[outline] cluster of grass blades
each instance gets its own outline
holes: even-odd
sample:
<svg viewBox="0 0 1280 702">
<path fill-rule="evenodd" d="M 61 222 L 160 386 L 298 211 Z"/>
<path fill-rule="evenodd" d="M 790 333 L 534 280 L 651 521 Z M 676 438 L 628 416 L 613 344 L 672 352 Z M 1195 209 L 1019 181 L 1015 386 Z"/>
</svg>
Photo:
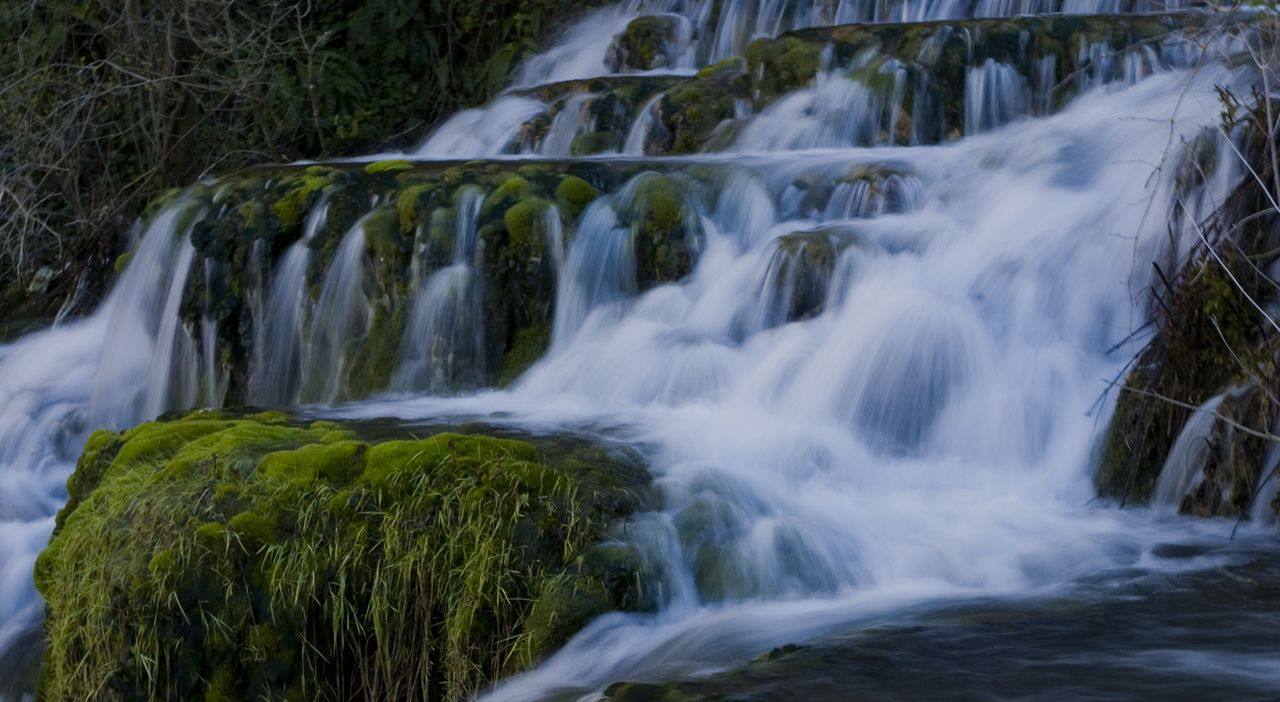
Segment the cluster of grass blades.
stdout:
<svg viewBox="0 0 1280 702">
<path fill-rule="evenodd" d="M 36 581 L 48 604 L 46 655 L 39 693 L 46 699 L 460 699 L 544 656 L 593 616 L 611 610 L 643 607 L 636 552 L 607 538 L 609 528 L 635 511 L 647 475 L 635 459 L 580 442 L 544 449 L 537 442 L 474 434 L 444 433 L 421 439 L 372 441 L 328 421 L 302 425 L 282 415 L 229 416 L 204 411 L 176 420 L 147 423 L 123 433 L 97 432 L 90 440 L 69 486 L 70 497 L 50 544 L 37 563 Z"/>
</svg>

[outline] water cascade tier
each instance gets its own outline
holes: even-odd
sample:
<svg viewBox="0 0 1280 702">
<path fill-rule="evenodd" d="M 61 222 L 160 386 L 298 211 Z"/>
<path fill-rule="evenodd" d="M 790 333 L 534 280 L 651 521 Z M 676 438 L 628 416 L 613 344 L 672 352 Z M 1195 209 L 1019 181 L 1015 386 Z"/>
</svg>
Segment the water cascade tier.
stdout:
<svg viewBox="0 0 1280 702">
<path fill-rule="evenodd" d="M 1259 14 L 1211 13 L 1151 0 L 812 2 L 801 0 L 634 0 L 587 13 L 517 71 L 510 87 L 487 105 L 455 114 L 410 151 L 328 162 L 269 165 L 221 175 L 157 199 L 141 218 L 143 235 L 99 310 L 0 347 L 0 698 L 31 683 L 44 608 L 30 575 L 69 493 L 64 485 L 93 430 L 122 431 L 171 411 L 252 405 L 324 422 L 470 423 L 625 444 L 645 457 L 655 499 L 609 536 L 643 562 L 648 611 L 605 613 L 504 679 L 467 674 L 466 689 L 494 700 L 566 699 L 736 667 L 775 647 L 853 632 L 878 618 L 933 605 L 1040 598 L 1120 573 L 1145 577 L 1214 562 L 1157 558 L 1172 533 L 1192 544 L 1224 539 L 1232 525 L 1177 517 L 1232 491 L 1204 437 L 1233 437 L 1216 409 L 1257 410 L 1260 391 L 1224 386 L 1194 403 L 1143 484 L 1156 509 L 1123 509 L 1098 497 L 1095 475 L 1117 399 L 1110 385 L 1129 371 L 1155 313 L 1141 293 L 1184 265 L 1202 243 L 1200 229 L 1241 186 L 1251 152 L 1245 128 L 1223 122 L 1219 88 L 1245 96 L 1258 77 L 1246 58 Z M 1274 493 L 1257 486 L 1230 515 L 1245 515 L 1244 543 L 1275 519 Z M 1275 665 L 1221 677 L 1280 684 Z"/>
</svg>

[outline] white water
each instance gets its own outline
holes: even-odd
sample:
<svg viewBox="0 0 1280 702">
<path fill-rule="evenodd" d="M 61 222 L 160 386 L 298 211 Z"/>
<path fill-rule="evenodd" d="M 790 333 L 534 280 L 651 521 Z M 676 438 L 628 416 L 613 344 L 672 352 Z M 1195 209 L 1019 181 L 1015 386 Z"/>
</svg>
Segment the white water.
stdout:
<svg viewBox="0 0 1280 702">
<path fill-rule="evenodd" d="M 875 148 L 858 109 L 883 117 L 887 108 L 830 77 L 755 117 L 732 157 L 707 158 L 720 173 L 708 187 L 688 187 L 692 224 L 705 239 L 692 277 L 636 296 L 628 187 L 587 207 L 566 250 L 557 212 L 544 223 L 559 269 L 552 355 L 538 364 L 509 392 L 377 401 L 330 410 L 345 416 L 471 416 L 542 426 L 605 426 L 652 449 L 663 506 L 628 531 L 663 572 L 665 603 L 659 615 L 611 615 L 598 620 L 546 664 L 494 691 L 493 699 L 531 699 L 566 685 L 589 690 L 615 680 L 714 669 L 905 604 L 944 597 L 1035 594 L 1112 567 L 1139 565 L 1151 545 L 1168 537 L 1167 527 L 1145 512 L 1121 513 L 1091 503 L 1090 452 L 1106 419 L 1085 414 L 1135 348 L 1108 349 L 1144 322 L 1132 294 L 1146 287 L 1150 262 L 1189 242 L 1167 240 L 1172 168 L 1153 178 L 1154 163 L 1218 119 L 1213 85 L 1235 79 L 1215 63 L 1191 83 L 1187 72 L 1123 65 L 1124 86 L 1095 89 L 1053 117 L 1021 120 L 979 66 L 978 134 L 946 146 Z M 155 219 L 116 290 L 93 316 L 0 347 L 0 649 L 40 617 L 29 573 L 63 497 L 62 486 L 88 430 L 102 426 L 122 428 L 169 408 L 194 405 L 198 362 L 178 312 L 191 262 L 190 207 L 179 204 Z M 363 225 L 349 230 L 324 273 L 309 333 L 304 332 L 307 247 L 289 251 L 273 278 L 265 325 L 291 369 L 264 397 L 333 401 L 347 369 L 347 344 L 368 329 Z M 761 288 L 771 280 L 777 237 L 836 223 L 853 239 L 834 266 L 823 314 L 795 323 L 759 309 Z M 484 110 L 460 113 L 423 144 L 421 156 L 497 155 L 511 148 L 524 122 L 546 109 L 540 101 L 508 96 Z M 605 9 L 574 27 L 556 48 L 525 66 L 521 80 L 541 82 L 601 71 L 611 29 L 642 11 L 681 12 L 702 22 L 699 3 Z M 709 57 L 758 33 L 832 19 L 802 3 L 779 14 L 780 2 L 730 2 L 724 31 L 692 33 Z M 978 2 L 836 4 L 838 18 L 894 19 L 1055 9 L 1057 4 Z M 440 316 L 479 300 L 460 279 L 475 254 L 455 244 L 454 263 L 423 282 L 428 331 L 450 327 Z M 1207 208 L 1221 199 L 1234 174 L 1225 156 L 1202 198 Z M 828 196 L 806 210 L 794 184 L 803 179 L 834 186 Z M 873 190 L 866 180 L 846 180 L 851 168 L 888 164 L 895 170 Z M 435 342 L 440 332 L 421 331 L 422 349 Z"/>
<path fill-rule="evenodd" d="M 1176 513 L 1183 498 L 1203 480 L 1203 467 L 1207 456 L 1212 447 L 1210 443 L 1212 431 L 1217 420 L 1216 411 L 1229 392 L 1211 398 L 1201 405 L 1187 420 L 1170 450 L 1159 476 L 1151 498 L 1152 505 L 1165 511 Z"/>
<path fill-rule="evenodd" d="M 1082 14 L 1176 10 L 1192 5 L 1186 0 L 838 0 L 725 0 L 719 15 L 714 17 L 712 0 L 629 0 L 587 13 L 563 32 L 552 48 L 524 62 L 510 90 L 526 89 L 565 81 L 619 75 L 609 60 L 614 41 L 636 17 L 655 15 L 671 17 L 679 28 L 666 48 L 668 65 L 653 72 L 682 74 L 743 53 L 752 40 L 810 27 L 865 22 L 908 22 L 975 17 L 996 17 L 1057 12 Z M 774 110 L 775 120 L 751 125 L 756 135 L 742 144 L 747 148 L 804 148 L 877 143 L 875 134 L 882 124 L 888 128 L 887 143 L 895 143 L 897 111 L 907 75 L 890 62 L 881 69 L 887 73 L 898 72 L 889 95 L 877 95 L 862 84 L 839 76 L 820 77 L 813 93 L 796 95 Z M 581 120 L 581 109 L 590 95 L 573 95 L 541 141 L 521 141 L 525 124 L 548 111 L 552 106 L 530 96 L 506 93 L 484 107 L 460 111 L 407 155 L 419 158 L 490 157 L 506 154 L 568 155 L 572 137 L 590 127 Z M 973 68 L 969 77 L 971 89 L 966 111 L 966 134 L 992 128 L 1028 111 L 1030 101 L 1023 77 L 1007 66 L 992 64 Z M 1076 78 L 1081 85 L 1092 86 L 1112 78 L 1118 67 L 1132 82 L 1160 65 L 1152 48 L 1142 47 L 1113 58 L 1114 47 L 1099 44 L 1078 48 L 1082 56 L 1093 59 L 1090 70 Z M 654 105 L 652 101 L 637 110 L 623 154 L 640 155 Z M 808 130 L 784 130 L 792 136 L 787 144 L 759 145 L 766 135 L 776 135 L 777 122 L 809 121 Z M 1042 92 L 1054 84 L 1045 81 L 1038 86 Z M 369 159 L 398 155 L 380 152 Z"/>
<path fill-rule="evenodd" d="M 316 235 L 326 225 L 328 208 L 327 198 L 323 196 L 304 221 L 303 236 L 288 249 L 273 277 L 264 311 L 254 317 L 255 324 L 261 320 L 261 327 L 253 334 L 253 347 L 248 394 L 250 401 L 261 406 L 282 406 L 297 402 L 301 384 L 304 349 L 304 326 L 309 303 L 306 290 L 308 268 L 311 260 L 311 243 Z"/>
<path fill-rule="evenodd" d="M 415 297 L 408 326 L 402 340 L 399 365 L 394 385 L 397 390 L 442 393 L 454 389 L 475 387 L 480 382 L 474 369 L 483 368 L 484 333 L 482 277 L 476 269 L 476 226 L 485 194 L 478 187 L 464 187 L 460 192 L 455 205 L 455 235 L 451 264 L 433 273 Z"/>
<path fill-rule="evenodd" d="M 155 218 L 133 256 L 132 262 L 110 295 L 91 317 L 39 332 L 0 347 L 0 664 L 12 645 L 21 645 L 41 618 L 43 606 L 34 589 L 31 573 L 35 558 L 47 542 L 55 513 L 65 498 L 64 486 L 88 433 L 97 427 L 124 429 L 160 411 L 195 403 L 194 387 L 186 386 L 197 371 L 181 344 L 191 342 L 177 317 L 177 294 L 191 266 L 192 252 L 187 236 L 194 219 L 201 215 L 192 204 L 180 200 Z M 174 373 L 161 365 L 176 360 Z"/>
<path fill-rule="evenodd" d="M 368 331 L 371 320 L 371 311 L 363 292 L 365 259 L 365 228 L 367 216 L 357 221 L 344 236 L 322 281 L 314 312 L 315 319 L 307 343 L 303 366 L 303 400 L 334 403 L 342 389 L 348 368 L 350 343 Z"/>
<path fill-rule="evenodd" d="M 652 446 L 665 508 L 628 531 L 665 573 L 666 606 L 658 616 L 612 615 L 598 620 L 546 664 L 497 688 L 490 699 L 535 699 L 567 684 L 586 690 L 617 680 L 703 671 L 830 630 L 892 606 L 934 598 L 1047 591 L 1099 569 L 1137 564 L 1143 551 L 1168 533 L 1145 517 L 1091 505 L 1091 453 L 1106 420 L 1086 413 L 1135 348 L 1107 351 L 1143 321 L 1130 296 L 1147 285 L 1151 261 L 1169 246 L 1165 213 L 1172 211 L 1173 176 L 1150 177 L 1163 152 L 1217 118 L 1211 85 L 1231 78 L 1217 67 L 1187 86 L 1188 74 L 1167 72 L 1123 89 L 1094 90 L 1054 117 L 1023 121 L 947 146 L 829 151 L 738 158 L 763 190 L 705 205 L 707 246 L 689 281 L 629 296 L 628 236 L 618 223 L 624 192 L 593 204 L 582 217 L 561 281 L 552 354 L 529 371 L 514 390 L 448 401 L 423 399 L 357 404 L 340 415 L 421 417 L 512 412 L 519 422 L 612 425 L 628 439 Z M 826 311 L 815 319 L 776 326 L 760 324 L 739 340 L 734 326 L 755 304 L 772 237 L 813 226 L 809 220 L 756 222 L 762 196 L 773 218 L 797 173 L 817 170 L 833 174 L 890 158 L 919 185 L 896 214 L 856 207 L 855 239 L 836 266 Z M 1219 203 L 1237 170 L 1225 159 L 1205 199 Z M 1148 121 L 1176 114 L 1172 139 Z"/>
</svg>

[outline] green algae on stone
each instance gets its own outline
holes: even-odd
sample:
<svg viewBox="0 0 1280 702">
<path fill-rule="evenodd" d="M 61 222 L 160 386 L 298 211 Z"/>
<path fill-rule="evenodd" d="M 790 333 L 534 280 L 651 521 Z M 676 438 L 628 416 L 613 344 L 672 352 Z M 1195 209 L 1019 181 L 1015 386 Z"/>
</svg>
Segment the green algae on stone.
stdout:
<svg viewBox="0 0 1280 702">
<path fill-rule="evenodd" d="M 622 33 L 616 36 L 610 50 L 610 61 L 613 65 L 614 72 L 647 71 L 666 66 L 668 60 L 667 47 L 677 30 L 674 17 L 659 15 L 644 15 L 631 21 Z"/>
<path fill-rule="evenodd" d="M 543 356 L 550 344 L 551 334 L 551 323 L 541 323 L 518 331 L 512 344 L 504 355 L 502 368 L 498 380 L 498 386 L 503 387 L 511 384 Z"/>
<path fill-rule="evenodd" d="M 185 418 L 147 423 L 122 434 L 101 431 L 92 437 L 68 486 L 73 498 L 59 515 L 57 530 L 37 563 L 36 582 L 48 606 L 42 698 L 80 697 L 86 689 L 110 699 L 458 699 L 545 656 L 592 616 L 639 601 L 628 589 L 635 578 L 623 559 L 586 558 L 610 525 L 635 511 L 644 473 L 625 457 L 581 443 L 446 433 L 419 439 L 373 441 L 326 422 L 305 425 L 204 412 Z"/>
<path fill-rule="evenodd" d="M 667 152 L 675 154 L 692 153 L 702 150 L 722 122 L 735 116 L 735 100 L 751 98 L 750 82 L 745 63 L 740 59 L 729 59 L 701 70 L 696 77 L 668 91 L 663 100 L 661 112 L 662 125 L 669 136 L 670 142 L 645 149 L 654 153 Z"/>
<path fill-rule="evenodd" d="M 364 171 L 370 174 L 377 174 L 407 170 L 413 168 L 413 164 L 407 160 L 401 159 L 389 159 L 370 163 L 364 167 Z"/>
<path fill-rule="evenodd" d="M 600 195 L 599 191 L 584 179 L 573 175 L 567 175 L 559 181 L 554 194 L 556 199 L 570 216 L 574 218 L 578 217 L 586 207 Z"/>
<path fill-rule="evenodd" d="M 641 291 L 659 283 L 671 282 L 682 278 L 692 271 L 698 245 L 699 232 L 695 231 L 690 206 L 680 184 L 671 176 L 650 172 L 639 175 L 630 185 L 629 211 L 636 262 L 635 280 Z"/>
</svg>

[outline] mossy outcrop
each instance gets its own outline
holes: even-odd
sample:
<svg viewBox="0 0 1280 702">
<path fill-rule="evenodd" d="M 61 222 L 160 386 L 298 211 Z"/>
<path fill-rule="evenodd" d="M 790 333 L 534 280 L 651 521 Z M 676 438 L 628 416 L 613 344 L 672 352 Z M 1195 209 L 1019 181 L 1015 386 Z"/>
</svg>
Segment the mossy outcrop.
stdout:
<svg viewBox="0 0 1280 702">
<path fill-rule="evenodd" d="M 673 59 L 670 48 L 678 32 L 680 18 L 670 15 L 645 15 L 632 20 L 623 32 L 616 36 L 610 48 L 607 60 L 612 72 L 647 71 L 671 65 Z"/>
<path fill-rule="evenodd" d="M 1219 394 L 1229 394 L 1218 411 L 1203 471 L 1205 480 L 1180 502 L 1182 512 L 1206 515 L 1238 515 L 1248 508 L 1256 488 L 1269 478 L 1263 474 L 1265 453 L 1255 432 L 1270 432 L 1280 412 L 1273 389 L 1280 386 L 1280 367 L 1270 340 L 1275 333 L 1274 320 L 1268 321 L 1257 305 L 1270 307 L 1277 295 L 1274 284 L 1264 271 L 1275 259 L 1280 240 L 1280 223 L 1258 181 L 1246 178 L 1205 227 L 1205 239 L 1214 249 L 1199 245 L 1179 272 L 1171 273 L 1158 265 L 1149 297 L 1156 333 L 1135 360 L 1119 388 L 1115 411 L 1100 448 L 1095 483 L 1099 495 L 1122 503 L 1147 503 L 1173 445 L 1195 409 Z M 1251 128 L 1247 153 L 1264 154 L 1265 141 Z M 1267 159 L 1255 156 L 1253 167 L 1266 183 L 1271 171 Z M 1194 141 L 1184 149 L 1183 159 L 1202 159 L 1201 145 Z M 1179 184 L 1180 192 L 1196 186 L 1201 176 Z M 1203 173 L 1199 168 L 1181 168 L 1181 174 Z M 1240 394 L 1237 388 L 1254 388 Z"/>
<path fill-rule="evenodd" d="M 609 527 L 638 509 L 647 474 L 633 456 L 611 452 L 583 440 L 534 437 L 502 438 L 475 426 L 432 435 L 325 422 L 303 424 L 277 412 L 240 417 L 205 410 L 177 419 L 147 423 L 122 433 L 95 432 L 68 484 L 69 501 L 58 517 L 54 537 L 36 565 L 36 582 L 47 603 L 47 647 L 39 694 L 46 700 L 88 696 L 98 699 L 458 699 L 543 657 L 597 613 L 646 607 L 634 551 L 608 543 Z"/>
<path fill-rule="evenodd" d="M 664 135 L 669 141 L 662 143 L 652 138 L 646 146 L 646 153 L 691 153 L 704 150 L 721 124 L 735 116 L 735 100 L 749 100 L 751 93 L 751 81 L 746 70 L 746 64 L 740 59 L 729 59 L 703 69 L 693 78 L 668 91 L 660 106 L 660 119 Z"/>
<path fill-rule="evenodd" d="M 227 403 L 246 403 L 255 324 L 254 304 L 264 304 L 274 266 L 310 225 L 314 229 L 307 278 L 307 297 L 317 300 L 324 275 L 347 232 L 359 222 L 365 237 L 363 293 L 371 311 L 369 333 L 352 340 L 339 398 L 362 397 L 389 389 L 399 363 L 398 352 L 416 292 L 432 273 L 452 263 L 462 197 L 466 192 L 482 201 L 476 221 L 479 254 L 474 262 L 483 277 L 486 319 L 484 366 L 467 372 L 485 384 L 494 384 L 508 365 L 504 359 L 522 331 L 549 324 L 554 294 L 554 269 L 550 239 L 553 223 L 571 234 L 573 222 L 603 190 L 617 186 L 641 166 L 614 168 L 572 163 L 508 164 L 499 162 L 447 163 L 396 160 L 365 164 L 250 169 L 164 196 L 147 209 L 153 218 L 165 207 L 181 204 L 204 275 L 190 275 L 180 314 L 193 327 L 208 318 L 217 331 L 218 365 L 227 371 Z"/>
<path fill-rule="evenodd" d="M 645 290 L 657 284 L 679 280 L 691 272 L 700 246 L 700 232 L 697 227 L 691 203 L 685 191 L 689 187 L 674 176 L 647 171 L 639 175 L 628 184 L 621 199 L 622 215 L 630 225 L 633 251 L 635 255 L 635 281 L 639 290 Z"/>
</svg>

